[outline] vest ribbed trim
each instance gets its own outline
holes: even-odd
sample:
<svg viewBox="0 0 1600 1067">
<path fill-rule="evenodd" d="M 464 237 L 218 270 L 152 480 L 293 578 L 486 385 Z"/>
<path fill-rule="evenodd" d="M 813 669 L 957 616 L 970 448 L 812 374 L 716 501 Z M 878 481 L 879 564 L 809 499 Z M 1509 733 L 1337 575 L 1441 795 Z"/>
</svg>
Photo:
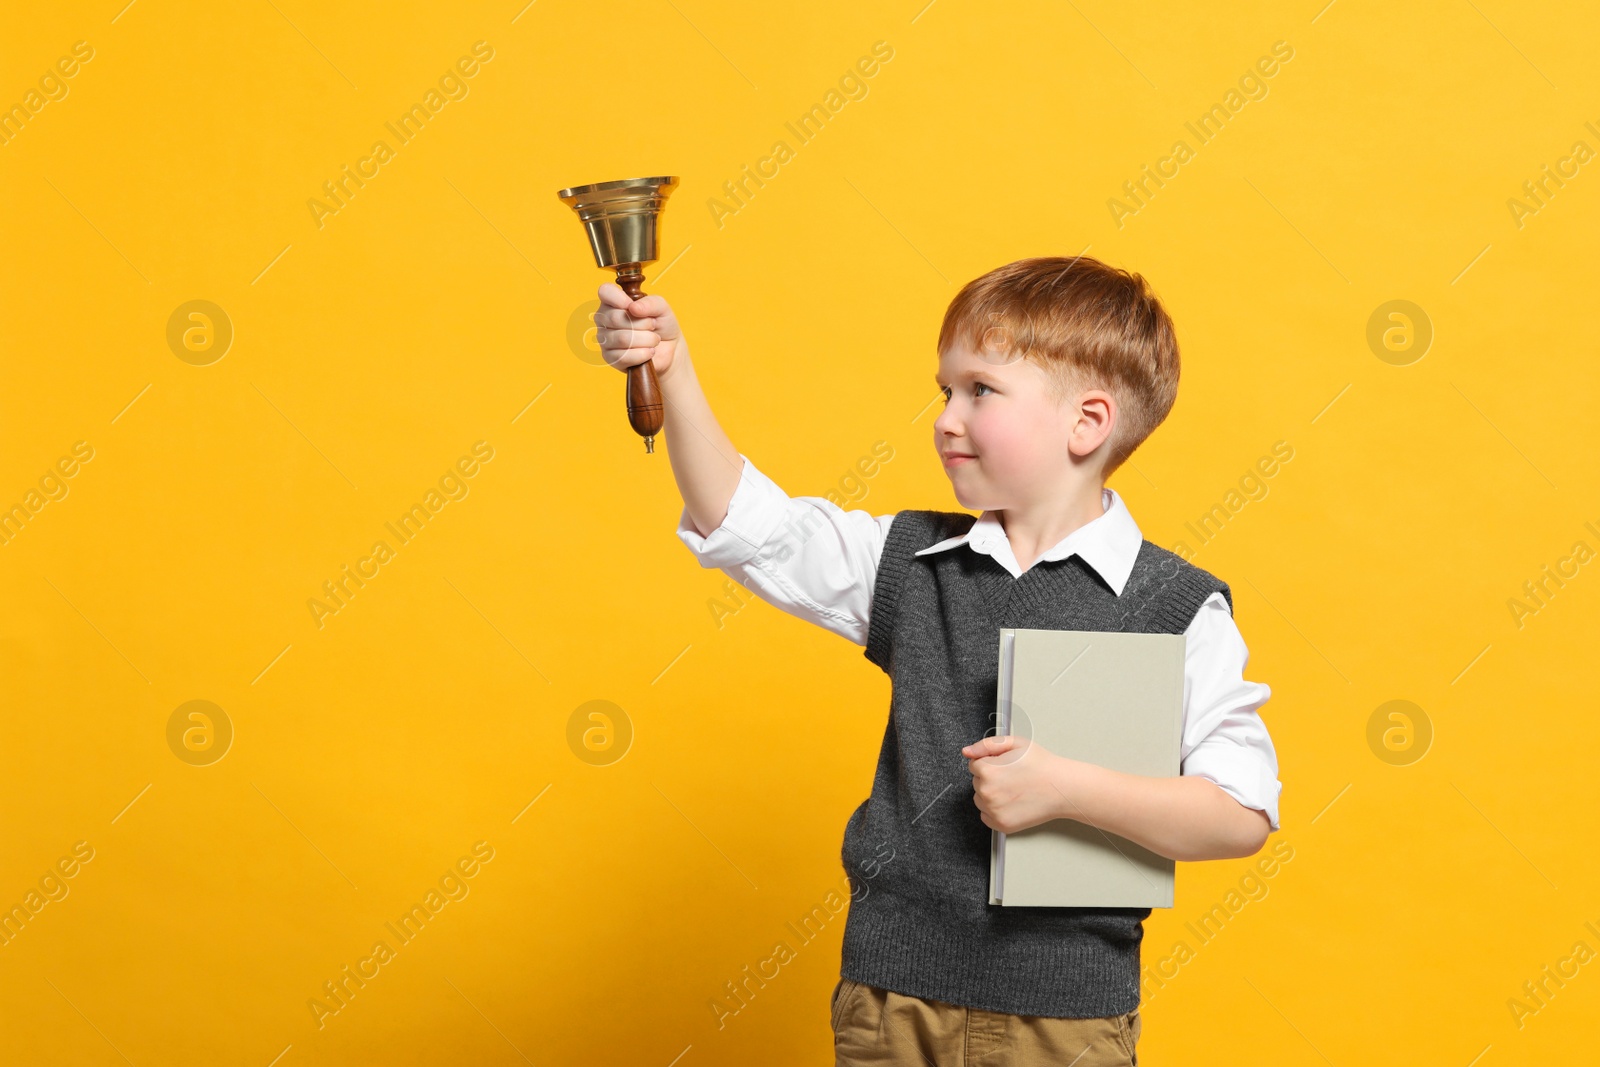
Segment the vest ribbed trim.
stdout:
<svg viewBox="0 0 1600 1067">
<path fill-rule="evenodd" d="M 922 903 L 885 890 L 868 888 L 866 898 L 851 903 L 841 961 L 840 976 L 903 994 L 983 1010 L 1034 1016 L 1095 1018 L 1123 1014 L 1139 1004 L 1140 920 L 1130 911 L 1127 922 L 1134 934 L 1105 939 L 1081 937 L 1081 930 L 1063 928 L 1064 937 L 1057 943 L 1031 929 L 1026 912 L 1080 912 L 1092 909 L 1002 908 L 988 905 L 988 916 L 964 920 L 932 915 Z M 1059 991 L 1076 986 L 1084 991 L 1068 1006 Z M 849 925 L 859 911 L 864 917 Z"/>
<path fill-rule="evenodd" d="M 915 559 L 914 553 L 948 538 L 966 533 L 977 520 L 977 516 L 926 510 L 906 510 L 898 513 L 893 520 L 882 551 L 874 587 L 865 657 L 888 673 L 891 669 L 888 657 L 890 637 L 897 612 L 901 587 L 908 568 Z"/>
</svg>

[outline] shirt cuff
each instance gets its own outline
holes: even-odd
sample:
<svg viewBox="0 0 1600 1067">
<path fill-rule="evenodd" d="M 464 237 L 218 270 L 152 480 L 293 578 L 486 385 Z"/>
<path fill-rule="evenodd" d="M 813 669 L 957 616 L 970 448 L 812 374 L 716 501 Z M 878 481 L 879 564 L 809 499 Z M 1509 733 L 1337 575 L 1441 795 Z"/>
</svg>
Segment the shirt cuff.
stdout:
<svg viewBox="0 0 1600 1067">
<path fill-rule="evenodd" d="M 1267 766 L 1259 753 L 1228 740 L 1204 741 L 1192 751 L 1183 763 L 1181 774 L 1203 777 L 1211 781 L 1245 807 L 1263 811 L 1267 815 L 1272 832 L 1279 829 L 1279 797 L 1282 787 L 1273 770 Z"/>
<path fill-rule="evenodd" d="M 789 496 L 740 453 L 743 465 L 739 482 L 729 502 L 727 513 L 719 527 L 702 537 L 693 524 L 686 506 L 682 509 L 677 529 L 677 536 L 697 558 L 702 567 L 710 569 L 742 565 L 753 559 L 783 521 Z"/>
</svg>

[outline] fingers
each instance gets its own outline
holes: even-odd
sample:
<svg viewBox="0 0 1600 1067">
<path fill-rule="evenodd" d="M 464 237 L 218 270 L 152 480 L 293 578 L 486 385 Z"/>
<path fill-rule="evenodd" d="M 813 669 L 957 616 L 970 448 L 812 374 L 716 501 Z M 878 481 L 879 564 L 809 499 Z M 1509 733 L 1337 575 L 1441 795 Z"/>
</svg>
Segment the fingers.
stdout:
<svg viewBox="0 0 1600 1067">
<path fill-rule="evenodd" d="M 656 334 L 640 331 L 615 331 L 601 330 L 601 354 L 609 365 L 618 369 L 626 369 L 652 359 L 656 350 Z"/>
<path fill-rule="evenodd" d="M 606 282 L 600 286 L 598 292 L 602 307 L 597 314 L 619 312 L 624 313 L 635 319 L 658 319 L 663 327 L 662 332 L 673 338 L 677 337 L 676 319 L 669 304 L 663 296 L 648 293 L 637 300 L 631 299 L 625 291 L 614 282 Z"/>
<path fill-rule="evenodd" d="M 654 294 L 646 294 L 632 304 L 628 311 L 638 317 L 665 317 L 670 315 L 670 308 L 664 297 Z"/>
<path fill-rule="evenodd" d="M 598 293 L 602 306 L 602 311 L 610 309 L 620 309 L 631 313 L 635 318 L 666 317 L 671 314 L 671 309 L 664 297 L 654 294 L 647 294 L 635 301 L 619 286 L 614 282 L 601 283 Z"/>
<path fill-rule="evenodd" d="M 617 369 L 625 369 L 652 359 L 664 342 L 671 345 L 682 341 L 676 319 L 664 297 L 648 295 L 633 301 L 617 283 L 607 282 L 599 286 L 600 307 L 592 316 L 597 328 L 596 340 L 607 363 Z"/>
<path fill-rule="evenodd" d="M 596 343 L 603 351 L 648 347 L 653 349 L 659 344 L 660 338 L 658 333 L 651 329 L 634 327 L 625 327 L 601 326 L 597 328 L 595 337 Z"/>
<path fill-rule="evenodd" d="M 1002 754 L 1015 748 L 1023 739 L 1013 735 L 1006 736 L 985 736 L 978 741 L 964 747 L 961 752 L 970 759 L 975 759 Z"/>
<path fill-rule="evenodd" d="M 657 324 L 654 318 L 639 318 L 632 315 L 626 306 L 603 306 L 592 316 L 598 328 L 596 338 L 603 356 L 610 365 L 625 368 L 644 361 L 652 356 L 662 338 L 655 328 Z M 607 282 L 618 294 L 623 292 L 613 284 Z"/>
<path fill-rule="evenodd" d="M 641 318 L 632 315 L 627 309 L 603 306 L 593 314 L 593 320 L 597 326 L 608 328 L 626 328 L 655 330 L 657 321 L 652 317 Z"/>
<path fill-rule="evenodd" d="M 597 327 L 596 338 L 602 356 L 610 366 L 624 369 L 651 359 L 660 343 L 660 336 L 653 330 L 627 327 L 610 327 L 602 325 Z M 618 312 L 623 323 L 640 321 L 628 319 L 625 312 Z M 596 314 L 596 320 L 604 319 L 606 312 Z"/>
<path fill-rule="evenodd" d="M 601 284 L 598 290 L 598 294 L 603 306 L 625 308 L 634 301 L 616 282 L 606 282 Z"/>
<path fill-rule="evenodd" d="M 659 335 L 653 331 L 603 328 L 598 331 L 598 340 L 602 351 L 621 352 L 632 350 L 642 350 L 653 352 L 660 341 Z"/>
</svg>

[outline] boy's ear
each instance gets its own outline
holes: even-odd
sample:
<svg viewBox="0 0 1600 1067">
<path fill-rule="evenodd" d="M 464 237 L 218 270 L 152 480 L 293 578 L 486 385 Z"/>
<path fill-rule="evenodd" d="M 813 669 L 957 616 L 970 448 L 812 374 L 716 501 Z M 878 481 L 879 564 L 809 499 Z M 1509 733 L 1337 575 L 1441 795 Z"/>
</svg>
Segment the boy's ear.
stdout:
<svg viewBox="0 0 1600 1067">
<path fill-rule="evenodd" d="M 1073 420 L 1069 432 L 1069 448 L 1074 455 L 1086 456 L 1092 453 L 1110 436 L 1115 424 L 1117 413 L 1115 400 L 1107 391 L 1096 389 L 1089 389 L 1080 394 L 1074 401 L 1074 410 L 1069 417 Z"/>
</svg>

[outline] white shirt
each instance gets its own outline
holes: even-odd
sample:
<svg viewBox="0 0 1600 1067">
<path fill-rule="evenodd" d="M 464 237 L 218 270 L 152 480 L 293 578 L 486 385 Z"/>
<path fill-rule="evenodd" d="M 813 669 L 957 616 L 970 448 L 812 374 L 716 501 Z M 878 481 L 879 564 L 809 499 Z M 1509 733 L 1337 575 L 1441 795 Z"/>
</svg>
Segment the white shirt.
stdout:
<svg viewBox="0 0 1600 1067">
<path fill-rule="evenodd" d="M 684 508 L 676 532 L 704 568 L 717 568 L 773 606 L 865 646 L 878 563 L 894 514 L 875 516 L 864 510 L 845 510 L 823 497 L 790 497 L 741 454 L 745 464 L 722 525 L 705 537 L 700 536 Z M 1249 653 L 1221 592 L 1209 596 L 1187 628 L 1180 774 L 1206 777 L 1244 806 L 1265 811 L 1273 831 L 1279 829 L 1278 800 L 1281 791 L 1275 748 L 1258 711 L 1271 695 L 1269 686 L 1242 678 Z M 1073 531 L 1040 557 L 1039 563 L 1078 555 L 1121 596 L 1143 540 L 1142 532 L 1114 489 L 1102 489 L 1103 514 Z M 985 510 L 967 533 L 921 549 L 916 556 L 967 547 L 995 558 L 1015 579 L 1022 573 L 997 514 Z"/>
</svg>

